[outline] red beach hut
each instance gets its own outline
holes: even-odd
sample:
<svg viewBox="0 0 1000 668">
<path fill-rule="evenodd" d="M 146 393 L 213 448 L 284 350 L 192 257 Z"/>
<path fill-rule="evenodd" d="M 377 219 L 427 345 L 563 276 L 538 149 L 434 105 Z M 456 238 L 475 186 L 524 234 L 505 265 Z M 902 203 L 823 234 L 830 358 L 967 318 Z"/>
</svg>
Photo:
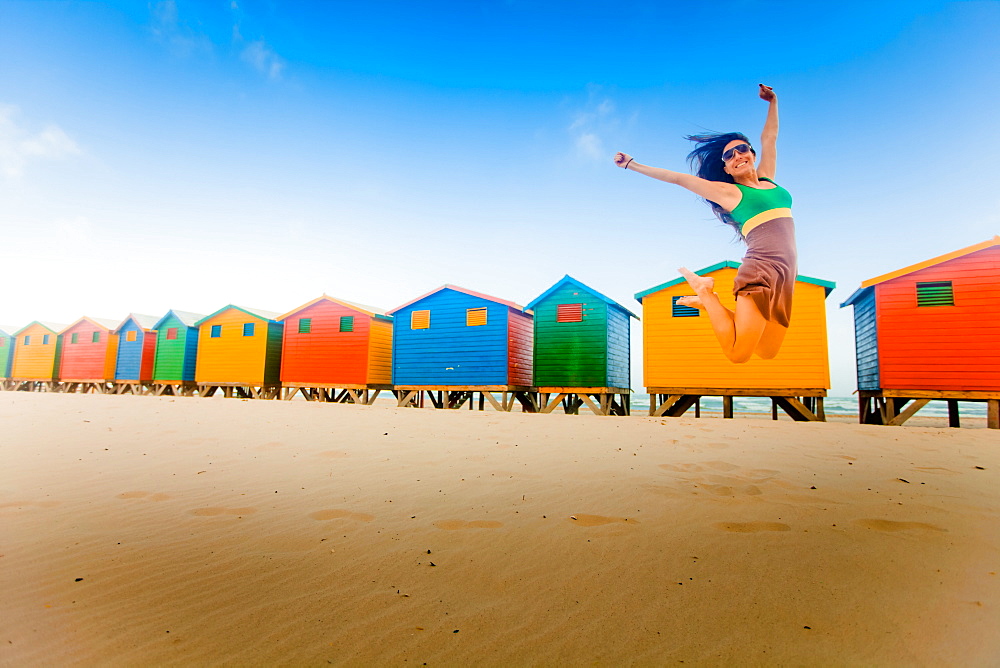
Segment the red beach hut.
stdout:
<svg viewBox="0 0 1000 668">
<path fill-rule="evenodd" d="M 114 380 L 117 354 L 118 335 L 113 331 L 117 326 L 117 322 L 105 319 L 84 316 L 58 333 L 61 346 L 58 376 L 63 383 L 65 391 L 73 391 L 105 393 L 111 389 L 110 383 Z"/>
<path fill-rule="evenodd" d="M 383 310 L 333 298 L 326 294 L 276 318 L 284 324 L 281 363 L 281 381 L 284 399 L 289 400 L 299 391 L 308 399 L 368 404 L 375 399 L 380 391 L 391 389 L 392 318 Z"/>
<path fill-rule="evenodd" d="M 841 306 L 854 306 L 858 384 L 862 422 L 901 424 L 932 399 L 948 400 L 952 426 L 958 426 L 958 400 L 987 401 L 989 427 L 1000 428 L 1000 235 L 990 240 L 964 248 L 867 280 Z"/>
</svg>

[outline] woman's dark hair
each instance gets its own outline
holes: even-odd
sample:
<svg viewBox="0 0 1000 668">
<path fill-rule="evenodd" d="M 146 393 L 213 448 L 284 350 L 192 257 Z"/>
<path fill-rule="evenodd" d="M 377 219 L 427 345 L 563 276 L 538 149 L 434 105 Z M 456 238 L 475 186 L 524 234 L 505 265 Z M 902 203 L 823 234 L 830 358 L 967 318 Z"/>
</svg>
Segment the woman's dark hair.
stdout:
<svg viewBox="0 0 1000 668">
<path fill-rule="evenodd" d="M 725 171 L 722 156 L 726 145 L 734 140 L 740 140 L 752 146 L 749 140 L 744 134 L 737 132 L 711 133 L 685 136 L 687 139 L 696 142 L 696 147 L 686 156 L 692 169 L 697 176 L 706 180 L 730 183 L 735 183 L 733 177 Z M 740 225 L 720 206 L 714 202 L 706 200 L 713 212 L 720 221 L 734 229 L 739 238 L 743 238 L 740 232 Z M 756 156 L 756 152 L 751 148 L 752 153 Z"/>
</svg>

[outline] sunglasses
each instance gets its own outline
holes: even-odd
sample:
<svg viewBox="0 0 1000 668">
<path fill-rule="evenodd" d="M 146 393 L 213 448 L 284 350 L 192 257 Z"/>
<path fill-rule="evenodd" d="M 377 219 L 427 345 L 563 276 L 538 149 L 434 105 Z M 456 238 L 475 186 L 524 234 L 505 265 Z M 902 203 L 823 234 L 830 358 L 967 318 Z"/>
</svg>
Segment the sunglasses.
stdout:
<svg viewBox="0 0 1000 668">
<path fill-rule="evenodd" d="M 745 154 L 753 151 L 752 147 L 746 143 L 741 143 L 725 151 L 722 155 L 722 161 L 727 162 L 733 158 L 736 153 Z"/>
</svg>

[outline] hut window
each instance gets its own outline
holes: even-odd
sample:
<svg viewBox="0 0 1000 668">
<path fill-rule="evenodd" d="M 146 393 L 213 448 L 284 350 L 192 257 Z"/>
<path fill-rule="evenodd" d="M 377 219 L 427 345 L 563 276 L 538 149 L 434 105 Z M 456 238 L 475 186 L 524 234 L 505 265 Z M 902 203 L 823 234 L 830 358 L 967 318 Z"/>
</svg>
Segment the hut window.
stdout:
<svg viewBox="0 0 1000 668">
<path fill-rule="evenodd" d="M 42 344 L 44 345 L 48 345 L 49 343 L 50 335 L 46 334 L 47 335 L 43 335 L 43 340 Z"/>
<path fill-rule="evenodd" d="M 255 323 L 244 323 L 243 328 L 243 337 L 250 337 L 254 336 L 254 327 Z"/>
<path fill-rule="evenodd" d="M 133 342 L 137 340 L 137 330 L 129 330 L 126 334 L 126 341 Z"/>
<path fill-rule="evenodd" d="M 30 345 L 30 335 L 26 335 L 24 338 L 23 343 L 23 345 L 27 346 Z"/>
<path fill-rule="evenodd" d="M 582 322 L 582 303 L 578 303 L 576 304 L 558 304 L 557 307 L 556 322 Z"/>
<path fill-rule="evenodd" d="M 700 315 L 699 309 L 676 303 L 681 296 L 672 296 L 672 317 L 696 317 Z"/>
<path fill-rule="evenodd" d="M 211 325 L 210 338 L 221 338 L 221 325 Z"/>
<path fill-rule="evenodd" d="M 98 331 L 94 331 L 92 335 L 92 342 L 95 343 L 99 343 L 100 341 L 100 332 Z"/>
<path fill-rule="evenodd" d="M 487 308 L 483 307 L 477 308 L 467 309 L 467 326 L 478 326 L 487 324 Z"/>
<path fill-rule="evenodd" d="M 920 282 L 916 283 L 917 302 L 917 307 L 941 306 L 948 305 L 953 307 L 954 303 L 953 285 L 951 281 L 943 281 L 941 282 Z"/>
<path fill-rule="evenodd" d="M 7 343 L 7 338 L 5 337 L 0 337 L 0 347 L 6 347 Z"/>
<path fill-rule="evenodd" d="M 354 332 L 354 316 L 342 316 L 340 319 L 340 332 Z"/>
<path fill-rule="evenodd" d="M 430 310 L 411 311 L 411 329 L 425 329 L 429 328 L 430 320 Z"/>
<path fill-rule="evenodd" d="M 298 333 L 311 333 L 311 318 L 301 318 L 298 322 Z"/>
<path fill-rule="evenodd" d="M 166 335 L 166 340 L 176 340 L 178 333 L 178 327 L 167 328 Z"/>
<path fill-rule="evenodd" d="M 71 334 L 71 344 L 77 344 L 78 342 L 78 333 L 75 332 Z"/>
</svg>

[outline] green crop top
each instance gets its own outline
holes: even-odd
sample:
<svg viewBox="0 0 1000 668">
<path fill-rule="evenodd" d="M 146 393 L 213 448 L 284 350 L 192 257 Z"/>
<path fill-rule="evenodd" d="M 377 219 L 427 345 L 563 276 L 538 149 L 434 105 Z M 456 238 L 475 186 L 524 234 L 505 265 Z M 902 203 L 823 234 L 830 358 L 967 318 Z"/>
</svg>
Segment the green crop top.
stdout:
<svg viewBox="0 0 1000 668">
<path fill-rule="evenodd" d="M 751 229 L 776 218 L 785 217 L 791 217 L 791 209 L 792 197 L 788 191 L 775 183 L 772 179 L 761 177 L 760 180 L 772 183 L 777 187 L 770 189 L 761 189 L 735 184 L 741 191 L 742 197 L 739 203 L 730 213 L 731 217 L 741 225 L 741 233 L 745 236 Z"/>
</svg>

